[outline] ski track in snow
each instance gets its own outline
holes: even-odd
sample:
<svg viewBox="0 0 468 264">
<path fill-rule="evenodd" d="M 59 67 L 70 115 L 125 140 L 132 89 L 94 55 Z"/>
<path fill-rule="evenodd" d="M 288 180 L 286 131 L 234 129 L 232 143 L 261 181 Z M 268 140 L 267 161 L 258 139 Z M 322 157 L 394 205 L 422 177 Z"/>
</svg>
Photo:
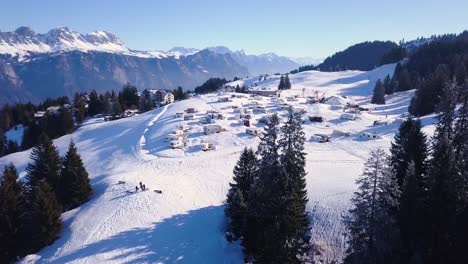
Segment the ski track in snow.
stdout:
<svg viewBox="0 0 468 264">
<path fill-rule="evenodd" d="M 223 226 L 224 222 L 223 202 L 232 178 L 232 170 L 244 145 L 255 148 L 260 139 L 246 135 L 244 126 L 238 124 L 238 115 L 226 107 L 233 104 L 240 105 L 250 100 L 246 98 L 218 104 L 216 95 L 210 94 L 176 103 L 129 118 L 108 122 L 96 119 L 89 120 L 74 133 L 55 140 L 55 144 L 63 156 L 70 140 L 74 140 L 88 170 L 95 194 L 92 199 L 81 207 L 63 214 L 64 227 L 60 239 L 36 254 L 27 257 L 22 261 L 29 263 L 242 263 L 242 252 L 238 243 L 228 243 L 224 238 Z M 350 200 L 355 190 L 355 180 L 361 173 L 369 151 L 377 146 L 387 149 L 399 124 L 398 120 L 382 127 L 372 127 L 373 121 L 383 119 L 387 116 L 393 120 L 405 112 L 413 91 L 387 96 L 387 105 L 374 109 L 372 114 L 363 112 L 361 120 L 345 121 L 338 119 L 342 112 L 325 105 L 308 105 L 302 102 L 294 102 L 297 106 L 305 108 L 309 114 L 319 114 L 327 118 L 324 123 L 304 123 L 304 129 L 307 139 L 315 133 L 330 133 L 334 129 L 351 132 L 352 136 L 333 138 L 332 142 L 322 144 L 309 141 L 305 142 L 307 181 L 309 200 L 308 209 L 311 216 L 313 241 L 324 249 L 322 258 L 326 261 L 342 258 L 346 247 L 345 230 L 341 219 L 350 207 Z M 338 73 L 305 72 L 290 76 L 294 89 L 286 91 L 285 95 L 302 94 L 302 86 L 309 95 L 316 91 L 324 92 L 329 95 L 344 94 L 363 104 L 368 104 L 370 92 L 376 80 L 393 71 L 395 65 L 387 65 L 369 72 L 350 71 Z M 228 131 L 205 136 L 197 119 L 208 110 L 214 110 L 224 113 L 227 119 L 216 121 Z M 186 136 L 188 145 L 184 150 L 170 149 L 164 137 L 182 123 L 189 124 L 191 129 Z M 29 160 L 30 149 L 0 158 L 0 167 L 12 161 L 18 168 L 21 177 L 25 176 L 25 168 Z M 195 120 L 183 121 L 173 116 L 189 107 L 196 107 L 199 111 Z M 364 132 L 376 132 L 384 137 L 378 140 L 364 140 L 359 136 Z M 203 152 L 198 145 L 203 141 L 214 143 L 217 147 L 215 151 Z M 269 112 L 277 111 L 284 117 L 285 111 L 279 111 L 268 98 L 261 100 Z M 422 120 L 426 131 L 432 131 L 432 116 Z M 273 87 L 277 86 L 278 79 L 265 80 L 259 85 Z M 150 190 L 135 192 L 135 188 L 141 180 Z M 254 82 L 254 78 L 237 82 Z M 260 118 L 264 114 L 255 114 L 254 119 Z M 162 190 L 162 195 L 153 191 Z"/>
</svg>

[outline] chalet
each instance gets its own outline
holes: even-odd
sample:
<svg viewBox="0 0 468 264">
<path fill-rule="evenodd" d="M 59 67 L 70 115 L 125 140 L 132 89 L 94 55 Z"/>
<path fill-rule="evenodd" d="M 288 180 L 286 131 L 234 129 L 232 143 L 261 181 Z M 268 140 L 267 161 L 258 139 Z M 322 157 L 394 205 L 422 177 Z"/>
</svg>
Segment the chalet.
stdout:
<svg viewBox="0 0 468 264">
<path fill-rule="evenodd" d="M 146 91 L 150 92 L 149 93 L 152 100 L 154 100 L 155 104 L 162 105 L 166 105 L 174 102 L 174 96 L 170 90 L 158 89 L 151 89 Z"/>
</svg>

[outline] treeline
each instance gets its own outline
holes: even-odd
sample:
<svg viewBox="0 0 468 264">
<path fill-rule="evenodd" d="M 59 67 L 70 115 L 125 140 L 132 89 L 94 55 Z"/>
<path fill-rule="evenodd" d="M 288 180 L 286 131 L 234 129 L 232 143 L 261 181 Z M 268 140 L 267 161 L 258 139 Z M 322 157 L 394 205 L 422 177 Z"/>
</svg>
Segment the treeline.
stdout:
<svg viewBox="0 0 468 264">
<path fill-rule="evenodd" d="M 392 84 L 389 93 L 416 89 L 415 97 L 413 98 L 409 109 L 410 113 L 416 116 L 420 116 L 432 113 L 436 110 L 436 105 L 439 103 L 443 88 L 446 83 L 451 80 L 456 79 L 459 85 L 464 85 L 468 76 L 468 32 L 466 31 L 455 37 L 450 35 L 435 40 L 418 48 L 410 55 L 408 60 L 397 65 L 391 82 Z"/>
<path fill-rule="evenodd" d="M 455 81 L 451 81 L 443 87 L 437 108 L 438 120 L 434 136 L 430 142 L 421 130 L 420 120 L 408 119 L 402 123 L 391 147 L 389 157 L 382 149 L 371 152 L 362 176 L 357 180 L 358 189 L 352 200 L 354 205 L 345 220 L 349 235 L 349 248 L 345 263 L 404 263 L 457 264 L 468 263 L 468 129 L 468 90 Z"/>
<path fill-rule="evenodd" d="M 225 84 L 229 82 L 226 79 L 222 78 L 210 78 L 201 85 L 196 87 L 194 90 L 195 93 L 199 94 L 203 94 L 217 91 L 219 89 Z"/>
<path fill-rule="evenodd" d="M 304 65 L 306 66 L 301 66 L 296 69 L 295 69 L 289 72 L 292 74 L 294 74 L 306 71 L 317 70 L 317 66 L 313 65 Z"/>
<path fill-rule="evenodd" d="M 281 128 L 279 133 L 279 121 L 276 113 L 272 116 L 266 127 L 256 153 L 251 149 L 244 149 L 234 169 L 234 177 L 227 195 L 225 213 L 228 221 L 226 236 L 229 241 L 241 240 L 244 251 L 245 263 L 304 263 L 311 260 L 308 255 L 310 235 L 309 220 L 306 210 L 307 200 L 304 142 L 305 138 L 301 125 L 301 115 L 295 114 L 290 109 L 287 121 Z"/>
<path fill-rule="evenodd" d="M 382 58 L 392 50 L 399 47 L 396 43 L 389 41 L 375 41 L 373 42 L 364 42 L 352 46 L 343 51 L 338 52 L 324 60 L 324 62 L 317 66 L 318 70 L 327 72 L 347 70 L 354 70 L 369 71 L 380 65 Z"/>
<path fill-rule="evenodd" d="M 76 208 L 90 199 L 92 192 L 87 172 L 73 142 L 71 142 L 65 156 L 61 157 L 50 139 L 43 133 L 39 145 L 31 151 L 31 162 L 27 167 L 27 181 L 20 181 L 14 164 L 6 165 L 0 178 L 0 258 L 3 263 L 10 263 L 28 254 L 33 253 L 50 244 L 58 238 L 62 225 L 60 213 Z"/>
<path fill-rule="evenodd" d="M 76 93 L 72 101 L 66 96 L 55 99 L 47 99 L 43 103 L 36 105 L 29 103 L 25 104 L 5 105 L 0 110 L 0 156 L 6 155 L 15 152 L 33 147 L 39 143 L 41 134 L 46 134 L 49 138 L 54 139 L 74 131 L 76 125 L 80 124 L 88 117 L 93 117 L 97 115 L 110 115 L 114 118 L 120 118 L 125 111 L 129 109 L 145 112 L 154 109 L 157 105 L 149 90 L 144 90 L 140 95 L 137 88 L 130 84 L 126 84 L 117 94 L 113 91 L 109 91 L 102 94 L 99 94 L 94 90 L 89 93 Z M 20 147 L 16 142 L 6 139 L 5 132 L 19 125 L 23 125 L 25 127 L 22 140 Z M 182 87 L 179 87 L 172 91 L 175 100 L 185 100 L 189 95 L 184 91 Z M 46 109 L 52 106 L 58 106 L 57 110 L 49 111 Z M 41 117 L 35 117 L 33 116 L 40 111 L 44 113 Z"/>
</svg>

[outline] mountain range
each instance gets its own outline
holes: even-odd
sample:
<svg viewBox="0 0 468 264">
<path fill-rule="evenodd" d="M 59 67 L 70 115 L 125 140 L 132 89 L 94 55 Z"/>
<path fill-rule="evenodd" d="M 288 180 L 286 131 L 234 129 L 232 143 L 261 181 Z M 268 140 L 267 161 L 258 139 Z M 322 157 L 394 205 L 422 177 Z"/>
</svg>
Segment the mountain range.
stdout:
<svg viewBox="0 0 468 264">
<path fill-rule="evenodd" d="M 122 40 L 113 34 L 105 31 L 98 31 L 82 34 L 65 27 L 53 29 L 46 33 L 40 34 L 27 27 L 21 27 L 11 32 L 0 32 L 0 104 L 31 101 L 36 102 L 47 98 L 65 95 L 70 96 L 77 92 L 87 92 L 94 89 L 100 92 L 120 89 L 124 83 L 130 82 L 140 89 L 153 88 L 175 89 L 178 85 L 190 90 L 212 77 L 220 77 L 228 79 L 268 73 L 286 72 L 300 65 L 294 59 L 270 53 L 258 55 L 247 55 L 243 50 L 234 51 L 222 46 L 200 49 L 176 47 L 166 51 L 139 51 L 128 48 Z"/>
</svg>

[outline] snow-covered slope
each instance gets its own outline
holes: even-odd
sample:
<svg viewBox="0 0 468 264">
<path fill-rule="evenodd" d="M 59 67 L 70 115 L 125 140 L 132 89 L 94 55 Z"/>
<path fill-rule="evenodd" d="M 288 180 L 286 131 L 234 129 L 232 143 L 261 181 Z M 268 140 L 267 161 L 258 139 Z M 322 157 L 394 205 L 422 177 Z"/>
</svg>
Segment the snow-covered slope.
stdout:
<svg viewBox="0 0 468 264">
<path fill-rule="evenodd" d="M 54 141 L 63 155 L 70 140 L 74 140 L 89 172 L 95 193 L 91 201 L 76 209 L 63 214 L 64 228 L 60 238 L 50 246 L 43 249 L 36 255 L 29 256 L 24 260 L 40 263 L 241 263 L 242 255 L 239 245 L 226 242 L 223 232 L 224 218 L 222 205 L 232 177 L 232 170 L 241 150 L 246 146 L 255 148 L 260 139 L 245 134 L 245 127 L 239 124 L 239 114 L 228 106 L 236 105 L 240 107 L 253 100 L 248 98 L 235 98 L 231 102 L 219 103 L 217 95 L 210 94 L 180 102 L 130 118 L 109 122 L 90 120 L 74 133 L 60 138 Z M 309 201 L 308 209 L 311 213 L 313 222 L 313 240 L 324 249 L 322 259 L 341 259 L 345 248 L 344 228 L 341 219 L 350 207 L 350 199 L 355 189 L 355 180 L 361 172 L 369 151 L 377 147 L 388 148 L 399 123 L 401 114 L 405 113 L 414 91 L 403 92 L 387 97 L 387 106 L 377 106 L 369 104 L 369 91 L 375 80 L 393 71 L 394 65 L 388 65 L 370 72 L 336 72 L 332 73 L 306 72 L 290 76 L 294 88 L 287 93 L 299 93 L 313 94 L 317 89 L 331 95 L 345 95 L 371 109 L 370 113 L 363 113 L 360 120 L 348 121 L 340 119 L 342 111 L 325 104 L 307 105 L 304 98 L 288 103 L 306 110 L 308 115 L 322 115 L 327 120 L 322 123 L 305 122 L 304 127 L 307 138 L 316 133 L 330 133 L 334 130 L 349 132 L 350 136 L 333 136 L 332 142 L 323 144 L 310 141 L 306 141 L 307 162 L 306 166 Z M 203 125 L 197 121 L 208 110 L 216 110 L 224 114 L 225 119 L 216 121 L 227 130 L 218 134 L 203 135 Z M 171 150 L 163 138 L 181 123 L 188 124 L 191 128 L 186 137 L 187 145 L 183 150 Z M 24 177 L 30 150 L 0 158 L 0 167 L 12 161 Z M 189 107 L 199 109 L 196 120 L 184 121 L 174 115 Z M 258 101 L 270 112 L 277 112 L 284 117 L 285 111 L 279 109 L 276 101 L 266 97 Z M 201 141 L 216 144 L 216 150 L 203 152 L 200 147 Z M 363 132 L 375 133 L 383 137 L 377 140 L 366 140 L 361 136 Z M 139 182 L 143 182 L 151 191 L 133 193 Z M 388 126 L 371 126 L 374 120 L 392 120 Z M 423 119 L 426 131 L 431 132 L 432 117 Z M 270 79 L 261 84 L 267 87 L 275 87 L 278 80 Z M 256 121 L 266 114 L 254 113 L 254 127 L 263 128 Z M 162 195 L 153 191 L 162 189 Z"/>
</svg>

